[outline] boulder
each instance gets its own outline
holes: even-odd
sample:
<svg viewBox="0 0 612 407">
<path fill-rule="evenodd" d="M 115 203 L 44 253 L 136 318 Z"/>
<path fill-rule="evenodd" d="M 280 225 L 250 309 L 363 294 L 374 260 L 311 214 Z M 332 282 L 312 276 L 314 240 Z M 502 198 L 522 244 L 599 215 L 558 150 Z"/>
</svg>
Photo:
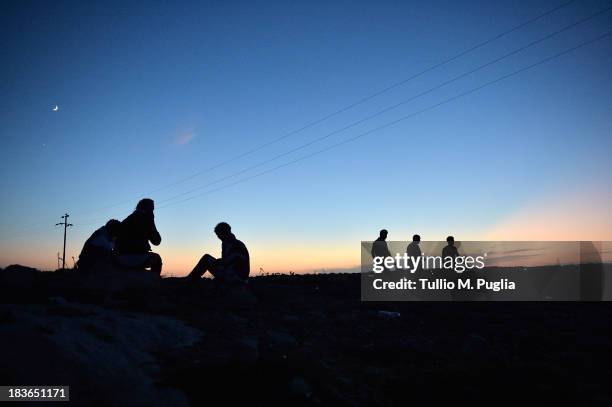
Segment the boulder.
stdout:
<svg viewBox="0 0 612 407">
<path fill-rule="evenodd" d="M 49 305 L 6 305 L 12 317 L 10 322 L 0 325 L 0 371 L 6 384 L 37 383 L 71 385 L 71 401 L 78 405 L 133 405 L 138 406 L 189 405 L 186 396 L 178 390 L 157 385 L 160 375 L 160 368 L 156 355 L 173 349 L 190 346 L 201 338 L 201 332 L 173 318 L 110 310 L 95 306 L 69 303 L 62 299 L 52 299 Z M 57 312 L 57 308 L 63 310 L 70 309 L 71 313 Z"/>
</svg>

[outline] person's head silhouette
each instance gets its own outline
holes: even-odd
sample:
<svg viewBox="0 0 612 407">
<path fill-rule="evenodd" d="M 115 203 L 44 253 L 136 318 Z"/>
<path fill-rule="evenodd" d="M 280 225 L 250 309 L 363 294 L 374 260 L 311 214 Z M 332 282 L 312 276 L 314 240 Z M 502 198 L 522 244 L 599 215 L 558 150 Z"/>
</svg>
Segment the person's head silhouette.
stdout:
<svg viewBox="0 0 612 407">
<path fill-rule="evenodd" d="M 388 232 L 386 229 L 381 229 L 379 233 L 379 237 L 381 240 L 385 240 L 387 238 Z"/>
<path fill-rule="evenodd" d="M 224 222 L 220 222 L 215 226 L 214 231 L 217 236 L 221 241 L 225 241 L 229 239 L 233 236 L 231 231 L 231 227 L 228 223 Z"/>
<path fill-rule="evenodd" d="M 419 243 L 421 239 L 420 236 L 421 235 L 416 234 L 414 235 L 413 236 L 413 242 Z"/>
<path fill-rule="evenodd" d="M 136 211 L 137 210 L 148 213 L 152 213 L 154 210 L 154 202 L 153 200 L 148 198 L 144 198 L 139 201 L 136 207 Z"/>
<path fill-rule="evenodd" d="M 448 236 L 446 240 L 449 246 L 453 246 L 454 244 L 454 237 L 452 236 Z"/>
<path fill-rule="evenodd" d="M 119 230 L 121 226 L 121 222 L 115 219 L 112 219 L 107 222 L 105 226 L 107 231 L 110 236 L 114 238 L 118 236 L 119 234 Z"/>
</svg>

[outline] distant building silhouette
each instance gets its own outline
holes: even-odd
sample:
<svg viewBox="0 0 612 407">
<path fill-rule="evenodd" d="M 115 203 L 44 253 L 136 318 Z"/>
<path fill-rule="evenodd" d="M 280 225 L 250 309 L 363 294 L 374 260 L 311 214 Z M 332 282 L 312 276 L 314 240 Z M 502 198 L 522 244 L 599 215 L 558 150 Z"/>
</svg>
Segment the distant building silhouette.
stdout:
<svg viewBox="0 0 612 407">
<path fill-rule="evenodd" d="M 580 289 L 579 293 L 581 301 L 601 301 L 604 294 L 604 269 L 602 259 L 600 253 L 602 247 L 597 248 L 593 242 L 589 241 L 581 241 L 579 247 L 580 251 L 579 276 Z"/>
<path fill-rule="evenodd" d="M 115 244 L 115 257 L 117 265 L 127 268 L 140 269 L 149 269 L 156 274 L 160 274 L 162 269 L 162 259 L 158 254 L 151 252 L 151 248 L 150 243 L 156 246 L 161 243 L 161 237 L 156 227 L 154 220 L 154 201 L 147 198 L 141 200 L 137 205 L 135 211 L 122 221 L 120 231 Z"/>
<path fill-rule="evenodd" d="M 195 279 L 199 279 L 208 271 L 214 276 L 215 280 L 231 283 L 236 282 L 243 282 L 247 280 L 250 272 L 250 258 L 248 250 L 243 242 L 237 239 L 235 235 L 231 232 L 231 226 L 225 222 L 221 222 L 215 227 L 214 231 L 217 236 L 222 242 L 222 255 L 219 260 L 209 254 L 205 254 L 199 261 L 188 276 L 188 278 Z"/>
</svg>

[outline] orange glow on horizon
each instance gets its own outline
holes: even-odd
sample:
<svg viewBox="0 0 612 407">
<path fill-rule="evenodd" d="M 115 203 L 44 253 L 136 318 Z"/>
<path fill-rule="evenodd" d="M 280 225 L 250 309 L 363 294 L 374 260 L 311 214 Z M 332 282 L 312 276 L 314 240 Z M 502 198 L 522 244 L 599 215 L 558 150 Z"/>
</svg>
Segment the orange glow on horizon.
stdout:
<svg viewBox="0 0 612 407">
<path fill-rule="evenodd" d="M 545 200 L 536 201 L 507 216 L 488 230 L 469 232 L 469 225 L 462 231 L 455 231 L 456 240 L 516 241 L 612 241 L 612 213 L 609 209 L 612 202 L 612 192 L 602 188 L 584 188 L 569 195 L 564 192 Z M 302 240 L 290 239 L 279 241 L 245 241 L 251 255 L 251 275 L 258 275 L 261 267 L 265 273 L 311 273 L 315 271 L 353 269 L 360 265 L 360 242 L 353 237 L 348 237 L 346 241 Z M 12 264 L 20 264 L 44 270 L 53 270 L 58 266 L 54 255 L 57 251 L 57 241 L 51 241 L 46 237 L 40 236 L 29 240 L 19 239 L 3 242 L 0 258 L 0 268 Z M 161 246 L 153 249 L 163 257 L 163 275 L 182 276 L 188 274 L 201 256 L 207 252 L 216 257 L 220 256 L 221 243 L 213 238 L 205 244 L 194 242 L 174 242 L 170 239 L 163 241 Z M 72 253 L 77 257 L 80 250 L 75 241 L 67 254 L 67 266 L 72 267 Z"/>
<path fill-rule="evenodd" d="M 553 198 L 534 203 L 525 207 L 501 221 L 482 236 L 488 240 L 575 241 L 612 241 L 612 213 L 609 208 L 612 203 L 612 192 L 592 188 L 576 191 L 571 195 L 561 194 Z"/>
</svg>

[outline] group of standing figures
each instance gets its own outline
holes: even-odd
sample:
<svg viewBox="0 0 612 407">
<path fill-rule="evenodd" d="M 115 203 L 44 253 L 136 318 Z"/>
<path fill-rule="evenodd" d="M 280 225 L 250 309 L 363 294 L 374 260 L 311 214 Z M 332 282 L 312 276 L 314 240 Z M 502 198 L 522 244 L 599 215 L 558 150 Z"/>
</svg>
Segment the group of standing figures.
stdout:
<svg viewBox="0 0 612 407">
<path fill-rule="evenodd" d="M 373 242 L 372 249 L 372 257 L 393 257 L 388 248 L 386 240 L 389 232 L 385 229 L 379 231 L 379 237 Z M 459 256 L 458 251 L 454 244 L 455 243 L 453 235 L 446 238 L 447 244 L 442 251 L 442 258 L 452 257 L 453 259 Z M 420 243 L 421 239 L 420 235 L 416 234 L 413 237 L 412 242 L 407 246 L 406 253 L 410 256 L 415 258 L 421 256 Z"/>
</svg>

